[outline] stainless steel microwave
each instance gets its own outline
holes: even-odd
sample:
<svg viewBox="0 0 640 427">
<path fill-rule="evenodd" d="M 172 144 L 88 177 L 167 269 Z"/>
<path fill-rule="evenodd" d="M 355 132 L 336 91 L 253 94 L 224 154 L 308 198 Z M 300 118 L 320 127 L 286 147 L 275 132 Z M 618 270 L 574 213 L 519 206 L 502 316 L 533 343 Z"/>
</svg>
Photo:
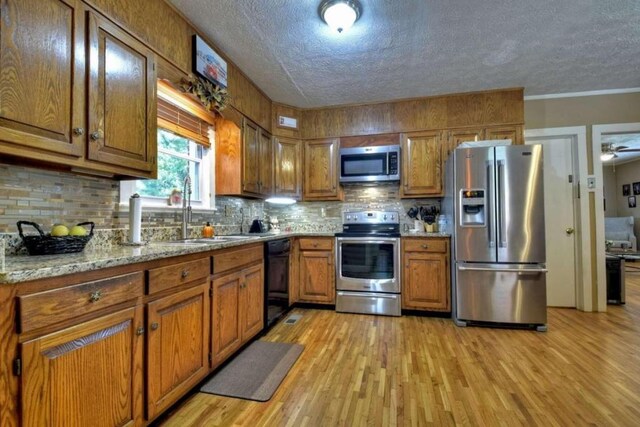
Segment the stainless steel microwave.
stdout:
<svg viewBox="0 0 640 427">
<path fill-rule="evenodd" d="M 344 148 L 340 149 L 340 183 L 377 182 L 392 182 L 400 180 L 400 145 L 391 145 L 389 146 L 363 147 Z"/>
</svg>

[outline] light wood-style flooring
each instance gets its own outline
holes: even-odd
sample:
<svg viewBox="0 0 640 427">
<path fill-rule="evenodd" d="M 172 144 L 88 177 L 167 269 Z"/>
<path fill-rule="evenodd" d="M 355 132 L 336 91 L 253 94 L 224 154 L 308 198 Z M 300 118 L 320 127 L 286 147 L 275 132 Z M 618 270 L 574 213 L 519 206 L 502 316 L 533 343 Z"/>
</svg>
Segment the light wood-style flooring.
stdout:
<svg viewBox="0 0 640 427">
<path fill-rule="evenodd" d="M 448 319 L 407 316 L 397 318 L 344 314 L 321 310 L 295 310 L 304 317 L 295 325 L 278 324 L 262 340 L 303 343 L 305 350 L 271 400 L 261 403 L 196 393 L 163 419 L 163 426 L 329 426 L 452 425 L 456 424 L 517 426 L 522 425 L 566 426 L 571 425 L 640 425 L 640 272 L 627 272 L 627 306 L 608 306 L 608 313 L 585 313 L 570 309 L 549 309 L 549 331 L 545 333 L 530 331 L 470 327 L 458 328 Z"/>
</svg>

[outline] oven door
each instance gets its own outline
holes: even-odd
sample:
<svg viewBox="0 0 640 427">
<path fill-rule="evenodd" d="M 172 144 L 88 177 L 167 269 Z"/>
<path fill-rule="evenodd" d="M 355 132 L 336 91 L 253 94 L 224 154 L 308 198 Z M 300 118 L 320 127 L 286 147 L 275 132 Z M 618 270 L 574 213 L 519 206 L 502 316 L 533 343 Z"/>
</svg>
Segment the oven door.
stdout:
<svg viewBox="0 0 640 427">
<path fill-rule="evenodd" d="M 400 293 L 400 238 L 350 237 L 337 237 L 336 242 L 336 264 L 337 268 L 336 281 L 336 289 L 369 292 L 377 292 Z"/>
</svg>

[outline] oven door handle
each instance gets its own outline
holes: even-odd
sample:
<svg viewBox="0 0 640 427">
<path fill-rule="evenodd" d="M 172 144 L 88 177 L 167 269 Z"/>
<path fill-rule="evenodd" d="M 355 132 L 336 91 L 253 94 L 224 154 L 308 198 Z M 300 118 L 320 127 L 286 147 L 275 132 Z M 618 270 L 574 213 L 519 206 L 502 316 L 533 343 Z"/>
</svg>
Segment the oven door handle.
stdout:
<svg viewBox="0 0 640 427">
<path fill-rule="evenodd" d="M 353 243 L 378 244 L 391 243 L 396 244 L 400 242 L 400 238 L 365 238 L 359 237 L 355 238 L 351 237 L 337 237 L 337 243 Z"/>
</svg>

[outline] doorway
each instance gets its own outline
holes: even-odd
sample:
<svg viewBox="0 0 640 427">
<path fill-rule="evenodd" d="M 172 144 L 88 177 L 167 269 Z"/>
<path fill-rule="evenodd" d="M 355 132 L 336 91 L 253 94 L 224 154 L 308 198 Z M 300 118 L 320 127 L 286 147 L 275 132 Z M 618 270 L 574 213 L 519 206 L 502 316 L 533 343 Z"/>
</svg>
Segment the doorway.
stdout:
<svg viewBox="0 0 640 427">
<path fill-rule="evenodd" d="M 619 216 L 631 216 L 635 218 L 635 223 L 640 222 L 640 210 L 636 202 L 636 197 L 640 198 L 639 194 L 634 193 L 633 182 L 640 183 L 640 170 L 634 171 L 640 168 L 633 165 L 633 156 L 638 154 L 633 152 L 636 147 L 632 141 L 640 137 L 640 123 L 627 123 L 625 124 L 596 125 L 592 126 L 592 147 L 594 171 L 595 178 L 597 182 L 605 183 L 604 165 L 618 162 L 619 171 L 623 167 L 631 173 L 625 173 L 625 178 L 621 180 L 619 189 L 617 183 L 607 193 L 607 209 L 616 211 Z M 606 307 L 607 293 L 605 267 L 606 263 L 605 252 L 606 244 L 604 221 L 605 213 L 605 195 L 601 189 L 596 195 L 595 206 L 596 218 L 596 256 L 598 268 L 598 288 L 597 296 L 599 307 Z M 617 157 L 603 161 L 602 155 L 604 153 L 615 153 Z M 629 186 L 628 194 L 623 194 L 625 190 L 621 187 L 625 184 Z M 602 184 L 599 188 L 605 187 Z M 636 237 L 640 238 L 637 232 Z M 622 162 L 618 161 L 622 158 Z"/>
<path fill-rule="evenodd" d="M 586 129 L 582 127 L 560 128 L 529 130 L 525 131 L 525 144 L 543 144 L 544 162 L 545 205 L 545 233 L 547 269 L 547 305 L 555 307 L 567 307 L 591 310 L 590 270 L 589 257 L 583 256 L 583 249 L 589 238 L 589 229 L 581 212 L 588 212 L 588 203 L 585 196 L 587 171 L 586 158 L 587 153 L 586 140 Z"/>
</svg>

